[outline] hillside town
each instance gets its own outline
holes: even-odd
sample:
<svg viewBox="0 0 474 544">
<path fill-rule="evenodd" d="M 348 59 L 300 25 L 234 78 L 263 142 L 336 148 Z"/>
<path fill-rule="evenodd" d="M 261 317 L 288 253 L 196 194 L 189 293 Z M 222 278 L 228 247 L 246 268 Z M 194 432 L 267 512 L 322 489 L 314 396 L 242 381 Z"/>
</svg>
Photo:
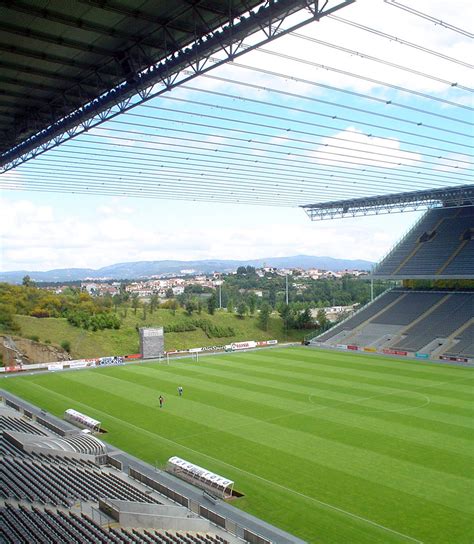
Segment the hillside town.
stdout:
<svg viewBox="0 0 474 544">
<path fill-rule="evenodd" d="M 161 274 L 139 280 L 126 282 L 124 289 L 130 294 L 134 294 L 140 298 L 145 299 L 155 295 L 162 299 L 174 297 L 181 295 L 185 292 L 186 287 L 193 286 L 199 286 L 203 288 L 216 289 L 224 282 L 226 278 L 238 274 L 237 270 L 227 274 L 215 272 L 211 274 L 196 274 L 194 270 L 184 270 L 178 275 Z M 258 278 L 262 278 L 275 276 L 291 278 L 292 286 L 300 290 L 305 290 L 304 280 L 336 279 L 346 277 L 356 278 L 368 276 L 368 271 L 352 270 L 335 271 L 316 269 L 305 270 L 300 268 L 280 269 L 273 267 L 263 267 L 255 269 L 255 273 Z M 120 293 L 121 285 L 125 282 L 105 280 L 101 281 L 82 281 L 80 286 L 82 290 L 93 296 L 113 296 Z M 64 287 L 60 286 L 55 288 L 55 292 L 60 293 Z M 255 289 L 256 296 L 262 296 L 261 290 Z"/>
</svg>

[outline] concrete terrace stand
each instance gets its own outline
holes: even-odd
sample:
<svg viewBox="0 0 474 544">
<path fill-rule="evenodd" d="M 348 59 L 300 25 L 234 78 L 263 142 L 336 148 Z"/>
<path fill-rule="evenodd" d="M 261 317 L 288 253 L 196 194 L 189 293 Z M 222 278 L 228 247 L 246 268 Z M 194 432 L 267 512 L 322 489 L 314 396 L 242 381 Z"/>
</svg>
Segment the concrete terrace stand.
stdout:
<svg viewBox="0 0 474 544">
<path fill-rule="evenodd" d="M 105 456 L 100 456 L 105 465 L 97 463 L 97 470 L 112 471 L 122 480 L 137 487 L 141 495 L 148 499 L 138 501 L 120 500 L 98 497 L 96 505 L 92 509 L 108 520 L 107 524 L 119 524 L 123 527 L 133 527 L 137 529 L 176 530 L 214 533 L 230 544 L 238 544 L 244 542 L 255 544 L 306 544 L 302 540 L 232 506 L 223 500 L 165 471 L 158 470 L 146 463 L 114 447 L 88 435 L 94 442 L 101 442 L 105 449 Z M 40 455 L 46 453 L 57 455 L 57 451 L 47 447 L 57 442 L 62 444 L 62 454 L 58 456 L 79 458 L 91 460 L 90 454 L 69 451 L 65 451 L 78 435 L 85 436 L 70 423 L 56 417 L 10 393 L 0 389 L 0 412 L 16 413 L 24 425 L 38 425 L 39 432 L 46 436 L 36 436 L 28 441 L 22 432 L 4 431 L 0 433 L 0 439 L 9 439 L 15 445 Z M 92 508 L 90 504 L 82 507 Z"/>
</svg>

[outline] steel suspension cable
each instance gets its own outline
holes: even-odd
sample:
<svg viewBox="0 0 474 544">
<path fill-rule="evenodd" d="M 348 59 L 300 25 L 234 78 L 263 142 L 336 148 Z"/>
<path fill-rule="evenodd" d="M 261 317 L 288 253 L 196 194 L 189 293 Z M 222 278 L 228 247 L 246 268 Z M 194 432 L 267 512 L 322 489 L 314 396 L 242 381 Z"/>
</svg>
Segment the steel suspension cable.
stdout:
<svg viewBox="0 0 474 544">
<path fill-rule="evenodd" d="M 415 69 L 367 54 L 363 52 L 351 49 L 302 34 L 295 32 L 291 32 L 290 35 L 295 37 L 333 49 L 355 56 L 398 69 L 402 71 L 441 83 L 445 84 L 451 88 L 463 90 L 470 92 L 474 92 L 474 88 L 465 86 L 458 83 L 449 81 L 432 74 L 428 74 Z M 454 103 L 457 107 L 471 109 L 470 107 L 458 103 Z"/>
<path fill-rule="evenodd" d="M 190 90 L 221 97 L 230 98 L 230 99 L 262 105 L 270 106 L 273 108 L 282 109 L 302 114 L 328 117 L 332 117 L 315 112 L 311 110 L 284 105 L 266 102 L 262 100 L 230 94 L 213 90 L 197 88 L 185 85 L 181 87 L 186 90 Z M 398 139 L 401 144 L 413 146 L 419 148 L 428 149 L 445 153 L 451 153 L 454 151 L 420 143 L 410 142 L 410 141 Z M 336 127 L 295 119 L 295 122 L 330 130 L 334 130 Z M 210 104 L 203 102 L 196 103 L 216 108 L 226 108 L 228 107 L 218 106 L 215 104 Z M 371 133 L 363 135 L 370 137 L 387 138 L 383 136 Z M 168 100 L 182 100 L 175 97 L 162 96 Z M 267 115 L 257 112 L 249 112 L 254 115 Z M 454 145 L 459 145 L 454 142 L 444 142 Z M 377 128 L 385 129 L 388 127 L 378 127 Z M 261 87 L 262 91 L 268 89 Z M 297 98 L 300 95 L 292 95 Z M 357 122 L 354 119 L 349 122 Z M 147 104 L 142 107 L 149 107 Z M 276 90 L 275 92 L 285 92 Z M 247 114 L 249 110 L 244 110 Z M 407 133 L 413 135 L 412 133 Z"/>
<path fill-rule="evenodd" d="M 104 176 L 114 176 L 124 174 L 129 170 L 145 178 L 151 171 L 156 178 L 171 173 L 176 176 L 184 175 L 189 173 L 196 174 L 196 169 L 184 168 L 179 165 L 172 168 L 160 164 L 159 175 L 154 167 L 147 168 L 142 164 L 138 167 L 116 160 L 105 160 L 107 162 L 121 165 L 113 168 L 103 164 L 104 159 L 97 158 L 99 164 L 91 163 L 91 155 L 88 154 L 89 160 L 86 166 L 79 160 L 72 160 L 66 155 L 67 160 L 48 158 L 44 166 L 37 166 L 33 172 L 47 173 L 53 176 L 65 176 L 57 170 L 51 171 L 47 164 L 58 165 L 64 165 L 68 170 L 67 174 L 68 178 L 80 175 L 80 172 L 85 172 L 89 179 L 88 171 L 98 173 L 106 169 Z M 250 170 L 245 170 L 246 177 L 242 178 L 240 172 L 234 172 L 228 168 L 214 168 L 220 175 L 225 174 L 225 181 L 232 181 L 238 175 L 239 184 L 250 184 L 253 188 L 260 183 L 272 187 L 279 180 L 292 183 L 296 182 L 300 188 L 309 183 L 313 187 L 315 177 L 330 181 L 334 185 L 338 185 L 344 182 L 347 187 L 347 180 L 353 183 L 356 179 L 358 188 L 372 189 L 373 185 L 368 184 L 365 179 L 361 181 L 360 175 L 351 177 L 327 174 L 316 168 L 305 176 L 312 179 L 298 178 L 293 175 L 290 179 L 273 175 L 267 175 L 256 174 Z M 199 177 L 206 177 L 206 179 L 214 179 L 215 172 L 207 169 L 205 173 L 200 172 Z M 409 189 L 412 185 L 408 182 L 397 184 L 397 187 Z M 77 170 L 73 173 L 69 172 L 71 165 Z M 425 180 L 433 182 L 430 177 Z M 246 181 L 251 178 L 251 182 Z M 391 181 L 394 179 L 390 176 Z"/>
<path fill-rule="evenodd" d="M 153 150 L 164 151 L 175 154 L 193 155 L 206 158 L 194 158 L 190 159 L 187 155 L 184 160 L 187 162 L 192 161 L 208 163 L 210 162 L 220 166 L 239 166 L 243 163 L 248 163 L 253 168 L 239 169 L 248 173 L 254 173 L 257 163 L 259 169 L 262 169 L 262 164 L 269 167 L 263 166 L 263 170 L 267 170 L 271 172 L 276 172 L 285 171 L 290 167 L 292 172 L 310 173 L 314 173 L 316 167 L 318 172 L 330 172 L 330 177 L 334 177 L 334 171 L 342 178 L 350 180 L 360 180 L 360 172 L 356 175 L 349 174 L 344 171 L 342 173 L 338 170 L 356 170 L 364 172 L 364 179 L 372 179 L 379 182 L 388 180 L 386 175 L 379 175 L 369 174 L 365 168 L 361 169 L 351 168 L 335 165 L 330 168 L 324 168 L 320 165 L 308 166 L 300 166 L 300 164 L 308 164 L 308 162 L 284 158 L 285 159 L 274 158 L 265 162 L 260 156 L 259 159 L 245 159 L 248 155 L 236 152 L 219 151 L 227 156 L 221 161 L 215 161 L 207 157 L 201 153 L 197 153 L 190 151 L 182 151 L 179 149 L 168 149 L 143 147 L 133 144 L 102 142 L 93 141 L 94 146 L 85 146 L 81 144 L 77 145 L 69 144 L 67 152 L 72 153 L 69 147 L 78 147 L 97 151 L 97 146 L 106 146 L 107 153 L 123 153 L 135 156 L 140 154 L 141 160 L 158 162 L 148 157 L 154 156 Z M 413 187 L 414 178 L 399 173 L 395 174 L 391 173 L 390 180 L 401 180 L 401 186 L 406 183 L 408 188 Z M 418 176 L 415 181 L 425 180 L 433 183 L 432 177 L 422 177 Z M 170 145 L 184 147 L 188 149 L 202 149 L 201 147 L 191 146 L 182 146 L 178 144 L 167 144 Z M 117 151 L 115 147 L 119 148 L 128 147 L 134 151 L 123 150 Z M 66 148 L 56 149 L 56 152 L 62 154 L 66 152 Z M 94 137 L 100 137 L 110 139 L 115 137 L 94 135 Z M 279 162 L 287 168 L 281 171 Z M 148 154 L 137 150 L 139 149 L 143 150 L 148 149 Z M 141 140 L 134 140 L 134 142 L 141 142 Z M 230 162 L 230 158 L 236 162 Z M 124 138 L 125 142 L 130 139 Z M 163 163 L 163 158 L 159 160 Z M 82 154 L 79 150 L 77 153 Z"/>
<path fill-rule="evenodd" d="M 465 144 L 431 136 L 419 134 L 397 128 L 390 127 L 339 116 L 337 115 L 324 114 L 320 112 L 313 112 L 313 115 L 334 120 L 343 121 L 379 129 L 387 130 L 428 140 L 465 147 L 470 149 L 474 149 L 474 145 Z M 317 103 L 328 103 L 314 97 L 300 95 L 290 92 L 241 81 L 237 81 L 217 76 L 211 76 L 207 74 L 201 77 L 232 84 L 257 89 L 264 91 L 277 93 L 281 95 Z M 461 136 L 470 140 L 471 136 L 465 134 Z M 416 125 L 425 128 L 429 127 L 421 123 Z M 377 115 L 383 116 L 380 114 L 372 114 Z M 296 110 L 298 108 L 291 108 Z"/>
<path fill-rule="evenodd" d="M 468 63 L 458 59 L 448 56 L 425 47 L 408 41 L 361 24 L 335 15 L 328 15 L 327 17 L 335 21 L 361 29 L 370 33 L 410 47 L 445 60 L 468 68 L 474 68 L 474 65 Z"/>
<path fill-rule="evenodd" d="M 385 146 L 379 144 L 365 143 L 352 139 L 326 135 L 318 133 L 298 130 L 293 128 L 271 125 L 232 118 L 202 113 L 193 111 L 182 110 L 175 108 L 168 108 L 161 106 L 144 105 L 143 108 L 161 112 L 166 111 L 194 116 L 201 117 L 240 124 L 256 126 L 271 129 L 276 129 L 294 134 L 300 134 L 314 136 L 333 140 L 344 141 L 357 144 L 360 146 L 375 147 L 393 151 L 393 147 Z M 304 121 L 300 121 L 282 117 L 265 114 L 258 112 L 250 112 L 241 109 L 222 106 L 217 106 L 191 100 L 169 97 L 166 98 L 173 101 L 211 107 L 241 113 L 251 113 L 262 117 L 282 120 L 292 122 L 306 124 L 312 124 Z M 417 151 L 404 150 L 403 153 L 415 154 L 448 161 L 457 162 L 462 162 L 468 164 L 472 163 L 466 160 L 462 160 L 425 153 L 421 153 Z M 354 148 L 339 146 L 332 144 L 330 145 L 337 148 L 353 150 Z M 127 115 L 137 117 L 147 117 L 140 114 L 131 113 Z M 394 156 L 388 153 L 374 153 L 384 156 Z M 304 142 L 306 140 L 294 140 Z M 175 122 L 182 122 L 179 119 Z M 318 146 L 322 144 L 316 142 Z M 361 152 L 361 149 L 356 150 Z"/>
<path fill-rule="evenodd" d="M 253 147 L 252 149 L 258 151 L 265 151 L 277 155 L 277 157 L 270 157 L 273 161 L 274 159 L 301 163 L 307 165 L 308 163 L 308 156 L 303 154 L 293 153 L 288 153 L 271 150 L 267 150 Z M 378 169 L 385 173 L 387 172 L 387 168 L 370 165 L 362 165 L 359 163 L 352 163 L 349 161 L 336 161 L 336 163 L 330 167 L 348 170 L 356 170 L 366 172 L 372 169 Z M 172 146 L 183 148 L 187 145 L 183 144 L 183 140 L 202 144 L 198 146 L 190 146 L 194 149 L 199 149 L 206 152 L 210 149 L 202 147 L 203 140 L 196 140 L 180 137 L 166 136 L 165 138 L 178 142 Z M 235 156 L 238 152 L 218 149 L 211 141 L 205 145 L 211 145 L 215 147 L 211 150 L 216 153 Z M 247 153 L 238 153 L 248 157 L 249 147 L 245 146 L 226 144 L 220 143 L 222 146 L 246 150 Z M 126 131 L 111 129 L 115 132 L 123 132 L 141 135 L 144 133 L 130 131 Z M 113 137 L 116 140 L 130 141 L 130 137 Z M 438 174 L 430 174 L 429 179 L 440 177 Z M 346 166 L 340 162 L 356 165 L 354 166 Z M 112 137 L 104 134 L 103 138 L 108 139 Z M 295 157 L 303 157 L 305 160 L 296 159 Z M 443 178 L 452 179 L 447 176 L 441 176 Z M 331 159 L 325 159 L 326 162 L 331 162 Z M 142 140 L 136 140 L 142 143 L 146 143 Z M 94 135 L 96 138 L 100 135 Z M 149 134 L 147 136 L 154 136 Z"/>
<path fill-rule="evenodd" d="M 474 34 L 472 33 L 438 19 L 400 3 L 395 0 L 384 0 L 385 3 L 391 6 L 396 7 L 410 13 L 434 23 L 435 24 L 471 38 L 474 38 Z"/>
<path fill-rule="evenodd" d="M 316 151 L 310 148 L 291 146 L 283 143 L 267 142 L 252 138 L 251 139 L 241 138 L 234 136 L 225 136 L 226 140 L 263 145 L 272 147 L 285 148 L 290 150 L 290 154 L 295 151 L 306 151 L 314 154 L 318 153 L 324 155 L 332 155 L 342 158 L 334 159 L 325 157 L 321 160 L 354 164 L 354 162 L 341 159 L 347 156 L 345 154 L 327 151 Z M 133 131 L 96 127 L 96 130 L 106 130 L 143 135 L 148 137 L 171 138 L 166 134 L 155 134 L 144 132 Z M 158 130 L 156 126 L 143 123 L 139 123 L 120 121 L 114 119 L 111 123 L 122 125 Z M 189 130 L 167 127 L 166 131 L 188 134 L 199 136 L 214 136 L 211 134 L 204 134 L 201 132 Z M 402 166 L 402 163 L 379 159 L 374 159 L 367 157 L 354 156 L 354 158 L 370 162 L 385 163 L 388 165 Z M 427 170 L 430 172 L 445 172 L 445 169 L 431 168 L 420 166 L 416 169 Z M 234 146 L 234 144 L 228 144 L 220 142 L 218 145 L 230 146 Z M 252 149 L 259 149 L 262 151 L 270 151 L 268 150 L 252 146 Z M 457 171 L 456 176 L 470 176 L 467 174 L 461 174 Z M 227 129 L 236 132 L 244 132 L 237 129 Z M 207 128 L 217 128 L 209 124 Z M 430 174 L 441 178 L 440 174 Z M 215 146 L 215 143 L 210 142 L 209 145 Z M 235 147 L 243 147 L 236 144 Z"/>
<path fill-rule="evenodd" d="M 470 135 L 458 131 L 450 130 L 445 128 L 427 124 L 420 121 L 414 121 L 386 114 L 373 112 L 369 110 L 335 102 L 314 98 L 314 100 L 323 104 L 350 110 L 368 115 L 372 115 L 404 123 L 423 127 L 464 137 L 470 137 Z M 252 71 L 285 79 L 289 79 L 312 86 L 325 86 L 325 85 L 316 82 L 293 76 L 260 68 L 256 68 L 238 63 L 233 63 L 233 66 Z M 366 98 L 370 95 L 365 95 L 344 89 L 340 89 L 336 87 L 326 86 L 329 89 Z M 367 98 L 386 105 L 393 105 L 392 100 L 386 100 L 375 97 L 371 97 Z M 462 121 L 471 126 L 473 123 Z M 447 119 L 454 120 L 448 117 Z M 440 115 L 438 117 L 444 117 Z"/>
<path fill-rule="evenodd" d="M 261 52 L 298 63 L 304 64 L 365 81 L 406 93 L 421 97 L 425 99 L 435 101 L 455 107 L 459 107 L 459 104 L 448 100 L 393 84 L 351 72 L 312 61 L 265 49 L 259 49 Z M 312 85 L 327 89 L 328 90 L 335 91 L 384 104 L 389 104 L 397 107 L 402 108 L 432 116 L 470 125 L 469 122 L 411 106 L 391 100 L 387 103 L 386 100 L 365 93 L 361 93 L 317 82 L 312 82 Z M 249 69 L 255 68 L 239 63 L 233 63 L 233 66 Z M 473 107 L 463 106 L 468 110 L 473 111 Z M 288 75 L 286 77 L 290 79 L 295 77 Z"/>
</svg>

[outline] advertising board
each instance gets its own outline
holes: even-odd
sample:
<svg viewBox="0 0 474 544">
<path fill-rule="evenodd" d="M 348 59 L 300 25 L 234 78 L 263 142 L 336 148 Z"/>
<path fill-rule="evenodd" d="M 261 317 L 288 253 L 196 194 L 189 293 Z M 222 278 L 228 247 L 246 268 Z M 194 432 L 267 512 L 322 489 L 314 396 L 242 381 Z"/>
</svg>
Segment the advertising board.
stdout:
<svg viewBox="0 0 474 544">
<path fill-rule="evenodd" d="M 253 341 L 245 341 L 243 342 L 236 342 L 225 346 L 225 350 L 228 351 L 241 350 L 245 349 L 249 349 L 257 347 L 257 342 Z"/>
<path fill-rule="evenodd" d="M 387 348 L 383 349 L 383 353 L 388 354 L 394 355 L 407 356 L 407 351 L 398 350 Z"/>
<path fill-rule="evenodd" d="M 217 346 L 210 346 L 194 348 L 190 348 L 189 351 L 191 353 L 204 352 L 208 352 L 221 351 L 225 349 L 225 346 L 221 345 L 222 346 L 215 345 Z"/>
<path fill-rule="evenodd" d="M 469 359 L 467 358 L 451 356 L 439 356 L 439 359 L 442 360 L 450 361 L 455 362 L 465 362 L 465 363 L 469 362 Z"/>
</svg>

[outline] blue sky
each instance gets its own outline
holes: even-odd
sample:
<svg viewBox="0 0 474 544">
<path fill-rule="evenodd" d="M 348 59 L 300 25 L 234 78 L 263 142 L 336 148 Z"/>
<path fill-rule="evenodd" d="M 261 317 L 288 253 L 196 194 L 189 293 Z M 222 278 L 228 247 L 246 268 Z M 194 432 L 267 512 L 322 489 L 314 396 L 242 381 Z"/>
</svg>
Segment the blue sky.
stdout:
<svg viewBox="0 0 474 544">
<path fill-rule="evenodd" d="M 270 202 L 281 186 L 296 187 L 300 179 L 306 180 L 299 203 L 472 182 L 472 168 L 463 134 L 473 130 L 465 122 L 472 122 L 472 111 L 451 106 L 446 101 L 472 106 L 471 93 L 444 84 L 435 78 L 473 87 L 472 70 L 327 18 L 300 29 L 300 34 L 373 55 L 433 76 L 426 78 L 292 36 L 283 37 L 265 48 L 280 53 L 279 57 L 255 51 L 240 58 L 238 63 L 256 67 L 258 72 L 231 65 L 212 71 L 210 76 L 188 85 L 208 92 L 180 88 L 150 104 L 158 109 L 140 108 L 26 164 L 0 177 L 15 180 L 24 191 L 3 190 L 0 196 L 2 248 L 0 270 L 43 270 L 66 267 L 99 267 L 118 262 L 142 260 L 228 258 L 239 259 L 307 254 L 379 260 L 419 216 L 419 212 L 311 223 L 304 212 L 295 206 L 295 190 L 291 194 L 292 207 L 186 201 L 200 194 L 198 190 L 181 193 L 177 178 L 191 176 L 197 184 L 201 172 L 212 182 L 216 199 L 227 191 L 222 178 L 236 176 L 247 200 L 254 187 L 264 187 L 262 201 Z M 469 38 L 425 19 L 409 14 L 382 0 L 360 0 L 337 15 L 421 45 L 436 52 L 469 62 L 473 52 Z M 173 179 L 175 190 L 162 199 L 35 192 L 28 189 L 32 180 L 85 180 L 97 188 L 101 178 L 151 181 Z M 418 0 L 417 10 L 468 30 L 474 15 L 470 1 Z M 315 66 L 316 62 L 445 100 L 438 102 Z M 388 153 L 398 165 L 391 167 L 382 186 L 369 174 L 386 166 L 378 152 Z M 351 161 L 352 184 L 325 177 L 328 170 L 344 172 L 345 161 Z M 404 108 L 313 85 L 310 81 L 399 104 Z M 117 136 L 124 138 L 120 163 L 112 161 L 117 155 Z M 153 135 L 137 137 L 116 130 L 143 130 Z M 282 157 L 291 145 L 300 162 Z M 442 148 L 449 159 L 439 159 L 429 146 Z M 259 167 L 240 161 L 244 157 L 254 158 Z M 362 109 L 389 116 L 385 118 L 356 111 Z M 299 96 L 282 95 L 268 89 L 280 89 Z M 288 74 L 283 79 L 261 70 Z M 133 127 L 131 123 L 148 124 L 148 129 Z M 300 64 L 280 54 L 305 60 Z M 439 126 L 444 130 L 428 129 L 424 125 Z M 227 122 L 208 116 L 232 118 Z M 228 140 L 229 135 L 244 141 Z M 374 123 L 386 128 L 368 127 Z M 407 171 L 415 172 L 404 180 Z"/>
</svg>

